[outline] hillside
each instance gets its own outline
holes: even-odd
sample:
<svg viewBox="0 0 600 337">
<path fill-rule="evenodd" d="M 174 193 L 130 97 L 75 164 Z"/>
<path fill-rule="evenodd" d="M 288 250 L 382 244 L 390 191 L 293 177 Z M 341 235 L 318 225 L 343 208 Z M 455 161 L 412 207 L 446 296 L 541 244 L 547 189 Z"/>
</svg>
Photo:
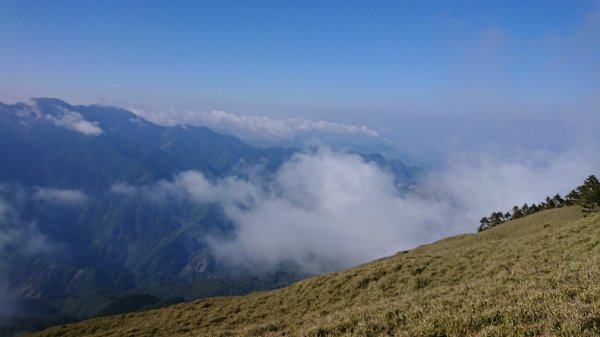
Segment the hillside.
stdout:
<svg viewBox="0 0 600 337">
<path fill-rule="evenodd" d="M 301 153 L 302 149 L 279 147 L 262 148 L 249 145 L 232 136 L 217 133 L 205 127 L 156 125 L 120 108 L 98 105 L 72 105 L 56 98 L 37 98 L 28 103 L 0 104 L 0 158 L 6 158 L 0 166 L 0 336 L 11 336 L 20 330 L 33 331 L 50 326 L 97 316 L 109 312 L 126 312 L 184 300 L 188 301 L 215 296 L 238 295 L 260 290 L 280 288 L 309 274 L 292 266 L 279 268 L 260 275 L 217 258 L 209 245 L 209 239 L 230 239 L 236 231 L 234 220 L 224 212 L 224 200 L 194 200 L 184 190 L 170 188 L 185 172 L 192 172 L 212 185 L 227 181 L 252 182 L 256 190 L 267 188 L 284 165 Z M 394 177 L 396 183 L 407 189 L 421 171 L 398 160 L 389 160 L 378 154 L 359 154 L 365 162 L 373 163 Z M 195 186 L 194 191 L 205 191 L 202 186 Z M 128 303 L 135 298 L 142 299 L 140 303 Z M 150 305 L 145 299 L 153 298 Z"/>
<path fill-rule="evenodd" d="M 164 309 L 95 319 L 70 325 L 51 328 L 34 336 L 326 336 L 498 336 L 507 335 L 530 336 L 591 336 L 600 333 L 600 213 L 594 213 L 584 218 L 578 206 L 540 212 L 496 227 L 481 233 L 452 237 L 345 271 L 316 277 L 296 283 L 284 289 L 251 294 L 243 297 L 215 298 L 172 306 Z"/>
</svg>

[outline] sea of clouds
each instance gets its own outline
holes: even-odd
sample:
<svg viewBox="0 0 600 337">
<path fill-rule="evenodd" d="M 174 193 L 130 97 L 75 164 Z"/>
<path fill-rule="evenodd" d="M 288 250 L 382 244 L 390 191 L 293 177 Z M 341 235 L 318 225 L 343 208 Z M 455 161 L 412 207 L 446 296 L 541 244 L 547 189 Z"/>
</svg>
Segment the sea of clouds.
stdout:
<svg viewBox="0 0 600 337">
<path fill-rule="evenodd" d="M 220 207 L 235 226 L 234 235 L 226 239 L 218 237 L 205 237 L 217 259 L 229 265 L 254 271 L 266 271 L 274 269 L 284 263 L 293 263 L 309 273 L 324 272 L 363 263 L 451 235 L 474 232 L 480 218 L 496 210 L 508 211 L 514 205 L 541 201 L 545 196 L 568 192 L 600 168 L 600 162 L 591 150 L 579 149 L 562 153 L 532 152 L 502 156 L 478 153 L 454 153 L 448 156 L 444 165 L 423 175 L 416 184 L 399 191 L 391 174 L 358 155 L 322 148 L 296 154 L 271 175 L 230 176 L 218 179 L 209 179 L 199 171 L 187 171 L 178 174 L 171 179 L 140 187 L 122 183 L 112 186 L 113 193 L 130 194 L 136 193 L 160 202 L 177 200 L 182 198 L 203 204 L 212 204 Z"/>
</svg>

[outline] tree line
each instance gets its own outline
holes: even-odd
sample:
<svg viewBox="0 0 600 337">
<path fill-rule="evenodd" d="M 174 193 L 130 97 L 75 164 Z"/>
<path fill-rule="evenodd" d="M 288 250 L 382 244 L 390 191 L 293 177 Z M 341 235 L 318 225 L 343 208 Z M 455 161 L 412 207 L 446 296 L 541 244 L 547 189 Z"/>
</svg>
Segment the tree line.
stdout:
<svg viewBox="0 0 600 337">
<path fill-rule="evenodd" d="M 532 214 L 543 210 L 568 206 L 579 205 L 585 214 L 593 212 L 600 211 L 600 182 L 593 174 L 584 181 L 584 183 L 573 190 L 563 198 L 559 193 L 551 197 L 546 197 L 546 199 L 538 204 L 534 203 L 530 205 L 526 203 L 520 207 L 514 206 L 510 212 L 493 212 L 490 216 L 481 218 L 478 230 L 480 232 L 496 226 L 500 224 Z"/>
</svg>

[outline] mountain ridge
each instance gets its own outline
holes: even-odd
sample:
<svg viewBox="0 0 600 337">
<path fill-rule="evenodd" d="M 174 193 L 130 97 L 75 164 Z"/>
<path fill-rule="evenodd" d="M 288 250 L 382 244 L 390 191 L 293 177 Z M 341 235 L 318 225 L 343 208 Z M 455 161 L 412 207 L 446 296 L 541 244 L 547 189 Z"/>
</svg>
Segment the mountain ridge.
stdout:
<svg viewBox="0 0 600 337">
<path fill-rule="evenodd" d="M 250 165 L 259 163 L 262 156 L 272 158 L 270 165 L 276 165 L 289 157 L 294 150 L 277 148 L 265 149 L 254 148 L 231 136 L 217 134 L 206 127 L 162 127 L 146 121 L 140 124 L 139 117 L 123 109 L 103 106 L 72 106 L 58 99 L 43 98 L 34 100 L 36 105 L 30 115 L 17 116 L 14 110 L 25 109 L 29 105 L 0 106 L 0 116 L 3 120 L 1 131 L 4 136 L 0 141 L 5 147 L 0 148 L 2 152 L 10 152 L 17 161 L 1 169 L 0 178 L 6 180 L 24 176 L 18 169 L 25 167 L 41 167 L 37 170 L 25 174 L 29 179 L 23 183 L 41 185 L 58 184 L 62 186 L 79 185 L 95 180 L 95 187 L 103 187 L 119 181 L 141 183 L 170 178 L 176 173 L 191 169 L 198 169 L 209 175 L 221 176 L 230 172 L 241 159 Z M 62 108 L 83 116 L 87 122 L 96 123 L 102 133 L 95 135 L 86 135 L 68 128 L 58 126 L 47 118 L 47 114 L 59 114 Z M 74 165 L 68 182 L 55 175 L 46 177 L 53 172 L 41 169 L 45 166 L 56 166 L 61 163 Z M 30 141 L 24 144 L 28 149 L 17 154 L 14 148 L 20 146 L 14 142 L 28 136 Z M 38 165 L 29 164 L 22 156 L 26 153 L 37 158 Z M 91 151 L 101 157 L 95 160 L 85 157 Z M 73 173 L 92 170 L 81 176 Z M 70 121 L 76 123 L 82 120 Z"/>
<path fill-rule="evenodd" d="M 55 98 L 38 98 L 31 104 L 0 104 L 0 157 L 9 159 L 0 164 L 0 203 L 6 204 L 7 217 L 0 217 L 0 234 L 15 233 L 20 240 L 0 247 L 4 252 L 0 259 L 0 291 L 5 291 L 15 303 L 16 323 L 11 325 L 40 328 L 57 323 L 95 316 L 123 297 L 149 299 L 140 295 L 154 296 L 166 304 L 174 298 L 192 299 L 218 295 L 229 295 L 280 287 L 307 275 L 290 266 L 259 276 L 241 272 L 216 260 L 204 238 L 209 235 L 220 238 L 231 234 L 232 225 L 220 206 L 214 203 L 200 204 L 175 198 L 166 198 L 162 204 L 129 191 L 142 188 L 151 196 L 152 188 L 173 180 L 182 172 L 195 171 L 210 181 L 232 177 L 248 180 L 251 173 L 265 175 L 264 181 L 284 163 L 302 150 L 294 148 L 256 148 L 228 135 L 222 135 L 204 127 L 177 126 L 167 127 L 150 123 L 123 109 L 96 105 L 72 105 Z M 357 154 L 364 161 L 376 164 L 394 176 L 397 183 L 407 187 L 419 172 L 417 168 L 373 154 Z M 18 247 L 29 242 L 41 243 L 34 253 L 21 254 Z"/>
</svg>

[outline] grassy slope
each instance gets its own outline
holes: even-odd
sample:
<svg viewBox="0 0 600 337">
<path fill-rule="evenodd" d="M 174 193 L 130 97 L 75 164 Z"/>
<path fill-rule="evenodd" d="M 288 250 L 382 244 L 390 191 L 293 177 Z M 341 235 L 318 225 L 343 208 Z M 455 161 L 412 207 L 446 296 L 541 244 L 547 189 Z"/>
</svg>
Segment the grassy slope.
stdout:
<svg viewBox="0 0 600 337">
<path fill-rule="evenodd" d="M 389 336 L 574 336 L 599 335 L 600 328 L 600 213 L 582 217 L 579 209 L 573 207 L 545 211 L 508 223 L 478 234 L 457 236 L 341 272 L 311 278 L 280 290 L 257 293 L 242 297 L 216 298 L 173 306 L 165 309 L 96 319 L 46 330 L 36 336 Z"/>
</svg>

